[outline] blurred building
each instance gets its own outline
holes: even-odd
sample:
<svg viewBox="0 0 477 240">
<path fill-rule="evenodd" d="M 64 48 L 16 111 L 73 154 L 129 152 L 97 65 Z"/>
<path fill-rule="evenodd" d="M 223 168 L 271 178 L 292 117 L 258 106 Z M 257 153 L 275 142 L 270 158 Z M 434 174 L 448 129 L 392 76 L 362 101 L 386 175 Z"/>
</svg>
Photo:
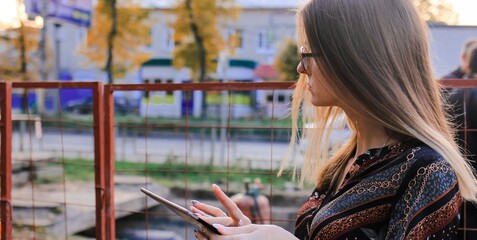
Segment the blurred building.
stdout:
<svg viewBox="0 0 477 240">
<path fill-rule="evenodd" d="M 228 55 L 225 61 L 227 71 L 220 71 L 210 76 L 216 79 L 227 81 L 256 81 L 271 80 L 266 76 L 274 76 L 275 73 L 268 71 L 285 38 L 295 38 L 295 15 L 293 10 L 301 4 L 304 0 L 235 0 L 236 5 L 241 8 L 240 15 L 236 21 L 221 22 L 221 32 L 225 39 L 234 33 L 238 40 L 238 46 L 233 55 Z M 142 7 L 152 9 L 151 18 L 156 22 L 151 29 L 152 43 L 140 49 L 150 53 L 152 57 L 136 70 L 128 73 L 123 79 L 116 79 L 116 83 L 176 83 L 191 81 L 191 72 L 187 69 L 174 69 L 172 55 L 175 46 L 174 39 L 174 30 L 169 27 L 169 23 L 174 22 L 175 16 L 170 10 L 176 4 L 176 0 L 141 0 Z M 50 19 L 47 23 L 49 30 L 50 39 L 54 39 L 58 55 L 58 68 L 50 79 L 57 79 L 65 81 L 106 81 L 106 74 L 101 70 L 104 66 L 91 65 L 90 60 L 78 53 L 81 46 L 85 46 L 88 32 L 87 28 L 64 21 Z M 477 37 L 477 26 L 455 26 L 431 25 L 430 32 L 431 55 L 436 76 L 439 77 L 453 69 L 459 65 L 460 48 L 468 38 Z M 168 105 L 170 116 L 179 116 L 187 112 L 196 115 L 200 114 L 200 108 L 197 103 L 202 96 L 197 93 L 181 93 L 177 92 L 143 94 L 138 92 L 125 97 L 141 102 L 147 97 L 148 102 L 157 105 L 149 107 L 149 114 L 154 115 L 155 109 Z M 289 101 L 288 92 L 261 92 L 255 93 L 236 93 L 239 102 L 232 113 L 237 117 L 246 116 L 255 108 L 267 108 L 271 105 L 282 108 L 278 112 L 286 113 Z M 86 96 L 84 92 L 72 92 L 64 95 L 70 99 Z M 220 101 L 218 96 L 212 96 L 207 100 L 218 105 Z"/>
<path fill-rule="evenodd" d="M 271 64 L 279 48 L 280 43 L 286 38 L 295 38 L 295 27 L 294 12 L 289 10 L 296 8 L 302 0 L 236 0 L 236 3 L 242 10 L 236 22 L 221 25 L 223 37 L 235 34 L 239 40 L 234 56 L 230 56 L 230 64 L 231 70 L 226 72 L 229 74 L 228 79 L 245 80 L 256 80 L 254 70 L 262 64 Z M 174 20 L 175 16 L 169 9 L 175 4 L 175 0 L 142 0 L 143 7 L 153 9 L 151 16 L 156 22 L 151 31 L 153 41 L 151 45 L 145 46 L 143 50 L 150 53 L 154 56 L 144 64 L 144 69 L 129 73 L 124 79 L 117 79 L 120 83 L 157 82 L 176 82 L 190 79 L 188 69 L 172 69 L 172 52 L 175 46 L 173 36 L 175 31 L 167 25 Z M 60 22 L 61 26 L 56 28 L 51 22 L 50 27 L 52 38 L 56 36 L 60 43 L 60 77 L 65 79 L 86 80 L 104 80 L 105 77 L 99 66 L 91 66 L 86 58 L 77 53 L 80 46 L 86 44 L 87 29 L 65 22 Z M 159 67 L 164 76 L 156 76 L 151 72 L 153 67 Z"/>
<path fill-rule="evenodd" d="M 232 34 L 237 38 L 237 47 L 233 54 L 226 57 L 227 70 L 215 73 L 212 77 L 224 81 L 260 81 L 264 80 L 263 74 L 257 74 L 259 69 L 263 69 L 263 66 L 270 66 L 282 43 L 287 38 L 295 38 L 295 16 L 292 10 L 297 7 L 302 0 L 284 0 L 280 1 L 274 0 L 236 0 L 236 4 L 241 8 L 240 17 L 235 21 L 221 24 L 222 34 L 225 40 Z M 174 21 L 175 15 L 169 9 L 175 4 L 175 0 L 166 0 L 160 1 L 151 0 L 142 2 L 144 7 L 154 9 L 150 17 L 158 20 L 151 31 L 154 42 L 146 48 L 153 54 L 153 58 L 146 62 L 139 71 L 139 82 L 152 83 L 176 83 L 190 81 L 190 72 L 186 69 L 175 69 L 172 65 L 172 53 L 175 47 L 174 38 L 174 30 L 169 27 L 169 23 Z M 169 93 L 151 93 L 148 110 L 150 115 L 154 115 L 154 109 L 163 109 L 167 105 L 172 110 L 168 113 L 178 116 L 184 113 L 185 108 L 196 116 L 200 114 L 197 99 L 203 97 L 198 93 L 188 93 L 188 96 L 182 95 L 187 93 L 173 92 Z M 288 97 L 281 97 L 271 96 L 275 93 L 259 91 L 258 93 L 243 92 L 233 94 L 237 101 L 232 110 L 232 117 L 245 117 L 251 115 L 254 108 L 266 108 L 271 104 L 267 103 L 274 100 L 279 104 L 289 106 L 284 102 L 289 100 Z M 212 93 L 207 96 L 209 104 L 209 115 L 219 115 L 221 96 L 213 96 L 221 93 Z M 281 92 L 274 95 L 283 95 Z"/>
<path fill-rule="evenodd" d="M 235 0 L 236 4 L 242 9 L 239 18 L 234 22 L 225 23 L 221 26 L 223 37 L 233 34 L 237 34 L 239 45 L 234 55 L 230 57 L 230 68 L 227 72 L 226 80 L 256 80 L 261 78 L 256 76 L 255 70 L 261 66 L 271 64 L 284 38 L 295 38 L 295 22 L 293 9 L 299 6 L 303 0 Z M 145 46 L 143 50 L 151 53 L 153 57 L 144 64 L 144 68 L 130 73 L 122 79 L 116 79 L 122 83 L 157 82 L 176 82 L 190 79 L 188 69 L 172 69 L 172 52 L 175 46 L 173 36 L 175 31 L 168 27 L 168 23 L 173 21 L 175 17 L 170 8 L 175 4 L 175 0 L 140 0 L 144 8 L 154 9 L 151 16 L 156 22 L 151 31 L 153 41 L 151 45 Z M 91 66 L 86 58 L 77 53 L 80 46 L 86 44 L 87 29 L 67 22 L 53 22 L 60 23 L 60 27 L 56 27 L 51 20 L 49 26 L 50 38 L 58 40 L 60 56 L 60 72 L 59 77 L 63 79 L 88 80 L 106 80 L 105 73 L 100 70 L 101 66 Z M 460 49 L 465 40 L 472 37 L 476 37 L 477 26 L 461 26 L 431 25 L 430 33 L 431 51 L 435 72 L 438 77 L 459 65 L 459 57 Z M 159 77 L 155 75 L 154 67 L 158 67 L 164 75 Z M 218 79 L 224 76 L 217 75 Z"/>
<path fill-rule="evenodd" d="M 228 21 L 220 26 L 222 35 L 226 39 L 233 34 L 237 40 L 238 45 L 233 54 L 228 54 L 225 61 L 228 70 L 210 74 L 212 78 L 224 81 L 258 81 L 269 80 L 269 76 L 274 76 L 277 72 L 262 70 L 269 69 L 283 41 L 287 38 L 295 38 L 295 22 L 293 10 L 304 0 L 235 0 L 235 4 L 241 8 L 240 15 L 236 21 Z M 174 30 L 168 26 L 175 19 L 175 15 L 171 12 L 171 8 L 176 4 L 176 0 L 143 0 L 139 3 L 145 8 L 152 10 L 150 16 L 155 22 L 151 29 L 152 43 L 147 46 L 143 46 L 142 51 L 151 53 L 152 57 L 139 68 L 134 71 L 127 73 L 123 79 L 116 79 L 116 83 L 174 83 L 187 82 L 191 80 L 191 73 L 189 69 L 177 69 L 173 67 L 172 53 L 175 47 L 174 38 Z M 106 73 L 101 69 L 105 66 L 92 64 L 90 60 L 78 52 L 86 44 L 88 32 L 86 25 L 54 17 L 46 21 L 48 37 L 53 42 L 56 62 L 54 70 L 49 73 L 48 79 L 66 81 L 100 81 L 107 82 Z M 157 112 L 167 113 L 169 117 L 181 116 L 187 112 L 196 116 L 200 114 L 200 106 L 197 106 L 202 96 L 198 93 L 169 92 L 165 93 L 153 92 L 146 94 L 138 92 L 122 96 L 120 92 L 114 96 L 132 99 L 140 104 L 147 98 L 148 104 L 148 115 L 153 116 Z M 254 108 L 265 108 L 270 105 L 269 101 L 276 101 L 286 109 L 289 98 L 286 93 L 262 92 L 246 92 L 234 93 L 233 98 L 237 100 L 232 111 L 233 117 L 245 117 L 250 115 Z M 66 106 L 68 102 L 91 96 L 90 91 L 76 90 L 69 90 L 61 94 L 61 103 Z M 209 95 L 207 99 L 212 105 L 211 114 L 220 113 L 219 106 L 222 100 L 219 93 Z M 39 1 L 35 0 L 29 0 L 27 9 L 37 9 L 28 11 L 32 17 L 38 13 Z M 49 98 L 47 93 L 46 103 L 48 108 L 53 109 L 58 108 L 52 103 L 57 102 L 53 97 Z M 164 112 L 164 106 L 169 110 Z"/>
</svg>

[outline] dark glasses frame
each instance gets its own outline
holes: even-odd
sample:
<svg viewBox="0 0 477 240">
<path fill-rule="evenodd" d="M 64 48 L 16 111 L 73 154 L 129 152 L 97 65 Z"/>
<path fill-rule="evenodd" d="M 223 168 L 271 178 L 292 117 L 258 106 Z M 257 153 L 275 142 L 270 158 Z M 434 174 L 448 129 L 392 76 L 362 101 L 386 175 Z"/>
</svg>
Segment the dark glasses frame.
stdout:
<svg viewBox="0 0 477 240">
<path fill-rule="evenodd" d="M 317 57 L 319 57 L 323 55 L 320 53 L 316 53 L 306 52 L 307 50 L 303 45 L 301 48 L 300 46 L 299 57 L 301 59 L 299 59 L 304 71 L 308 71 L 308 63 L 306 60 L 306 58 Z"/>
</svg>

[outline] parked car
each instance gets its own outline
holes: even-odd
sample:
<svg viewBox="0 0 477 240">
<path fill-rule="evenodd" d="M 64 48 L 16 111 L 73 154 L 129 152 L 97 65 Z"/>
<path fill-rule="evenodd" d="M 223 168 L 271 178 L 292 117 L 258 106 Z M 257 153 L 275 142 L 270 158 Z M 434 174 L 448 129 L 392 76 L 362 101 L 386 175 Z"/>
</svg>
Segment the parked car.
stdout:
<svg viewBox="0 0 477 240">
<path fill-rule="evenodd" d="M 92 97 L 86 97 L 81 99 L 73 100 L 67 102 L 63 109 L 67 112 L 77 114 L 92 114 L 93 108 L 93 101 Z M 114 98 L 114 109 L 115 113 L 122 115 L 131 114 L 138 114 L 139 110 L 139 105 L 134 103 L 134 102 L 125 98 Z"/>
</svg>

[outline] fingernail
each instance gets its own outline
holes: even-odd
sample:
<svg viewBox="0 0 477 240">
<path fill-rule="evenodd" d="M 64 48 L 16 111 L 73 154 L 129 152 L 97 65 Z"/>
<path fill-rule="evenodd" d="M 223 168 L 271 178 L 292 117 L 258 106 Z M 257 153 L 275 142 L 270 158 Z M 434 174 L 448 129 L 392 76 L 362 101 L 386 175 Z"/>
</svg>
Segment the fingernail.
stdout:
<svg viewBox="0 0 477 240">
<path fill-rule="evenodd" d="M 225 227 L 223 225 L 219 224 L 211 224 L 217 229 L 222 229 Z"/>
<path fill-rule="evenodd" d="M 193 205 L 201 203 L 199 201 L 195 200 L 191 200 L 191 202 Z"/>
</svg>

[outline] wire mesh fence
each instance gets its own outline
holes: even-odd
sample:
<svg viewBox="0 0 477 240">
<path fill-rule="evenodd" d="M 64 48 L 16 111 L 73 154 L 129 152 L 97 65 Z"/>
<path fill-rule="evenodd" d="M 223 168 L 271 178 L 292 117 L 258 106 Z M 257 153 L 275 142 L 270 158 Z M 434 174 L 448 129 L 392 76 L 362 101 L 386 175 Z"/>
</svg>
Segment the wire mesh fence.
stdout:
<svg viewBox="0 0 477 240">
<path fill-rule="evenodd" d="M 276 171 L 287 147 L 290 123 L 283 110 L 281 115 L 274 113 L 280 104 L 286 105 L 291 92 L 289 83 L 281 83 L 274 85 L 214 84 L 203 85 L 187 84 L 180 85 L 172 84 L 136 86 L 125 85 L 107 86 L 105 93 L 125 95 L 129 92 L 138 96 L 137 90 L 146 87 L 147 92 L 143 92 L 139 108 L 140 123 L 126 125 L 118 114 L 110 115 L 116 120 L 109 120 L 115 130 L 115 145 L 125 146 L 115 153 L 115 178 L 124 178 L 129 175 L 141 176 L 142 180 L 137 179 L 139 186 L 149 188 L 185 206 L 189 206 L 192 199 L 217 205 L 211 193 L 211 183 L 219 184 L 230 195 L 245 193 L 244 182 L 248 179 L 257 180 L 256 184 L 249 185 L 256 190 L 259 183 L 261 190 L 270 200 L 271 207 L 275 199 L 273 195 L 279 192 L 277 186 L 282 185 L 276 178 Z M 127 208 L 115 207 L 115 215 L 130 215 L 122 221 L 117 222 L 116 233 L 118 238 L 125 237 L 153 239 L 163 235 L 170 235 L 180 239 L 192 239 L 194 228 L 151 199 L 145 198 L 145 211 L 132 212 Z M 273 222 L 279 223 L 291 229 L 294 217 L 283 215 L 265 216 Z M 205 98 L 207 107 L 201 108 L 201 98 Z M 116 184 L 115 189 L 124 187 Z M 276 95 L 281 95 L 280 102 Z"/>
<path fill-rule="evenodd" d="M 257 211 L 258 204 L 245 204 L 255 222 L 268 221 L 292 232 L 297 210 L 310 194 L 311 189 L 302 189 L 290 181 L 290 176 L 276 177 L 278 167 L 287 150 L 291 124 L 288 115 L 292 83 L 248 83 L 104 85 L 97 83 L 1 83 L 2 122 L 1 205 L 2 239 L 66 239 L 72 236 L 101 239 L 194 239 L 193 227 L 153 200 L 144 196 L 138 189 L 145 187 L 184 206 L 190 206 L 191 199 L 219 206 L 211 191 L 211 184 L 217 184 L 238 202 L 257 193 L 265 197 L 268 211 Z M 447 80 L 441 82 L 448 87 L 470 89 L 477 86 L 477 80 Z M 463 212 L 461 232 L 477 233 L 477 226 L 473 226 L 468 215 Z M 469 123 L 459 128 L 466 138 L 477 132 Z M 39 106 L 38 90 L 44 90 L 45 106 Z M 16 92 L 28 97 L 23 106 L 15 97 Z M 76 94 L 76 98 L 67 97 Z"/>
</svg>

